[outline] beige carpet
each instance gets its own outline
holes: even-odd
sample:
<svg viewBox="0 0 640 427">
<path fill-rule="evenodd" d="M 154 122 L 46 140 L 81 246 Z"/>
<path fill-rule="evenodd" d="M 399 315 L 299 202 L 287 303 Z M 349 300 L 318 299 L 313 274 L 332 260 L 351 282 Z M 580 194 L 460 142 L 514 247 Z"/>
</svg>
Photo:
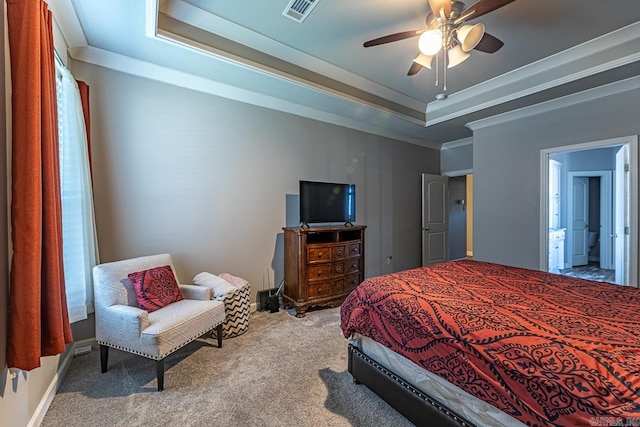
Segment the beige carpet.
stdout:
<svg viewBox="0 0 640 427">
<path fill-rule="evenodd" d="M 100 374 L 99 350 L 96 345 L 91 353 L 75 358 L 59 391 L 43 420 L 42 426 L 363 426 L 412 426 L 409 422 L 364 386 L 354 384 L 347 370 L 347 342 L 341 335 L 339 324 L 339 308 L 312 311 L 302 320 L 283 310 L 277 313 L 253 312 L 248 331 L 239 337 L 224 340 L 222 349 L 217 348 L 211 338 L 196 341 L 166 359 L 165 390 L 156 392 L 155 365 L 153 361 L 116 350 L 110 350 L 109 371 Z"/>
</svg>

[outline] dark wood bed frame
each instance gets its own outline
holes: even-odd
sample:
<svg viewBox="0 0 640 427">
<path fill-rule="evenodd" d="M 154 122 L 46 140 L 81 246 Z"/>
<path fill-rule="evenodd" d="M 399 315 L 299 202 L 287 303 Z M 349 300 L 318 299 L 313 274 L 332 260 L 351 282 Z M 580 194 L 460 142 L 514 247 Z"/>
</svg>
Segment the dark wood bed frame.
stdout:
<svg viewBox="0 0 640 427">
<path fill-rule="evenodd" d="M 365 385 L 410 421 L 417 426 L 468 427 L 477 427 L 474 423 L 470 422 L 445 406 L 445 405 L 420 391 L 398 375 L 382 366 L 364 354 L 355 346 L 349 343 L 348 350 L 348 370 L 356 383 Z"/>
</svg>

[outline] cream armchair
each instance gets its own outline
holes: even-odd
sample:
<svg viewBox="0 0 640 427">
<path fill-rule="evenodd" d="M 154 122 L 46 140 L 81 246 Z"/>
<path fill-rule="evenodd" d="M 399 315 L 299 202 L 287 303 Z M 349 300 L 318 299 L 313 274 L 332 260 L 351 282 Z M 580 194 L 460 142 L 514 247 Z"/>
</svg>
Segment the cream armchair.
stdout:
<svg viewBox="0 0 640 427">
<path fill-rule="evenodd" d="M 102 373 L 107 372 L 109 347 L 137 354 L 156 361 L 157 380 L 158 392 L 164 389 L 164 358 L 192 341 L 217 328 L 217 345 L 221 348 L 222 324 L 225 319 L 224 305 L 222 301 L 211 300 L 211 289 L 193 285 L 178 285 L 183 299 L 151 312 L 138 308 L 136 294 L 127 274 L 154 268 L 169 265 L 177 279 L 171 257 L 168 253 L 96 265 L 93 270 L 95 298 L 96 340 L 100 347 Z"/>
</svg>

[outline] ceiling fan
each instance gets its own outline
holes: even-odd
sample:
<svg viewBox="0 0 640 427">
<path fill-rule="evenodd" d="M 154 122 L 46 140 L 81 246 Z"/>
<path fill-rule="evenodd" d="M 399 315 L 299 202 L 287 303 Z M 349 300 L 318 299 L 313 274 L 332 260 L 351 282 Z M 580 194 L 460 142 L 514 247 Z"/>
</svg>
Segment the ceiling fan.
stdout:
<svg viewBox="0 0 640 427">
<path fill-rule="evenodd" d="M 446 70 L 457 65 L 467 59 L 473 49 L 488 53 L 495 53 L 504 45 L 502 41 L 486 32 L 483 24 L 479 23 L 474 25 L 465 23 L 504 6 L 516 0 L 479 0 L 466 9 L 463 2 L 455 0 L 428 0 L 431 11 L 427 16 L 425 28 L 391 34 L 368 41 L 362 45 L 366 48 L 419 36 L 418 45 L 420 52 L 413 62 L 407 74 L 411 76 L 416 74 L 424 67 L 431 69 L 434 58 L 436 62 L 436 87 L 439 83 L 437 73 L 439 66 L 440 56 L 442 56 L 444 80 L 444 92 L 438 95 L 437 99 L 446 99 Z"/>
</svg>

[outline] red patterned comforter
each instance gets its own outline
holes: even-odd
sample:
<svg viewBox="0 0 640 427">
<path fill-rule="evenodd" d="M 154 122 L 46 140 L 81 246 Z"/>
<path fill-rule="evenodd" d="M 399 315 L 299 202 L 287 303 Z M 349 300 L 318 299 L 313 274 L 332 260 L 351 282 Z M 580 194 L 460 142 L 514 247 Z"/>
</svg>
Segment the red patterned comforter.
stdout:
<svg viewBox="0 0 640 427">
<path fill-rule="evenodd" d="M 564 426 L 597 425 L 640 425 L 640 290 L 633 288 L 482 262 L 464 260 L 439 264 L 366 280 L 348 296 L 341 308 L 341 327 L 345 337 L 358 333 L 369 337 L 527 424 L 534 426 L 560 425 Z"/>
</svg>

